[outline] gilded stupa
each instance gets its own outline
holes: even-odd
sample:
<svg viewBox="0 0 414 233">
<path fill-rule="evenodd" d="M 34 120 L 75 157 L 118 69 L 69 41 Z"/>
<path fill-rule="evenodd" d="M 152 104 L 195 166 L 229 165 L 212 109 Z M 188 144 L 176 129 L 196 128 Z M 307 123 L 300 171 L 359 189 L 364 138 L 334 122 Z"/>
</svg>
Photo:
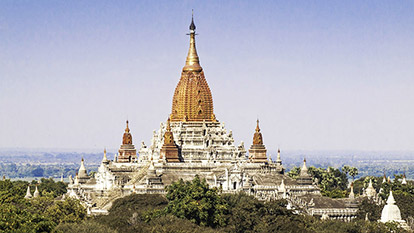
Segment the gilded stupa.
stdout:
<svg viewBox="0 0 414 233">
<path fill-rule="evenodd" d="M 203 69 L 200 65 L 199 59 L 196 48 L 195 39 L 195 31 L 196 27 L 193 18 L 189 28 L 190 30 L 190 45 L 185 65 L 182 70 L 181 78 L 175 90 L 173 98 L 172 111 L 170 118 L 172 122 L 185 121 L 183 122 L 204 121 L 217 121 L 213 112 L 213 101 L 211 91 L 205 78 Z"/>
</svg>

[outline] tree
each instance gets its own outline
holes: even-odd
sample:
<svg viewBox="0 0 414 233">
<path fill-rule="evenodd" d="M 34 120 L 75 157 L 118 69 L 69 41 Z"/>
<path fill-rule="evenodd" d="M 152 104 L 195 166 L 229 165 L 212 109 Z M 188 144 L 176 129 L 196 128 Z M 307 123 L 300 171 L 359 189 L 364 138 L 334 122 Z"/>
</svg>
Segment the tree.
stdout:
<svg viewBox="0 0 414 233">
<path fill-rule="evenodd" d="M 349 175 L 348 174 L 350 170 L 350 166 L 346 165 L 345 164 L 342 168 L 342 170 L 345 174 Z"/>
<path fill-rule="evenodd" d="M 359 175 L 358 174 L 358 169 L 355 167 L 351 167 L 349 171 L 349 174 L 352 178 L 354 182 L 355 176 Z"/>
<path fill-rule="evenodd" d="M 80 233 L 78 232 L 87 233 L 117 233 L 117 231 L 107 227 L 107 226 L 98 223 L 94 221 L 83 221 L 85 222 L 77 223 L 64 223 L 60 224 L 55 228 L 53 232 L 60 233 Z"/>
<path fill-rule="evenodd" d="M 214 227 L 223 226 L 226 224 L 224 217 L 227 212 L 227 205 L 219 194 L 217 188 L 210 189 L 205 180 L 201 180 L 197 174 L 192 182 L 185 182 L 181 179 L 167 187 L 167 192 L 166 197 L 169 201 L 169 202 L 164 212 L 172 214 L 180 218 L 185 218 L 198 225 Z"/>
<path fill-rule="evenodd" d="M 54 178 L 44 179 L 46 178 L 41 178 L 41 181 L 38 188 L 39 188 L 39 191 L 43 193 L 44 192 L 50 193 L 53 197 L 57 197 L 62 195 L 66 193 L 67 186 L 68 185 L 62 182 L 56 182 L 52 179 Z"/>
<path fill-rule="evenodd" d="M 359 207 L 358 215 L 358 219 L 365 220 L 367 213 L 368 215 L 368 219 L 371 221 L 375 221 L 379 220 L 381 216 L 381 212 L 383 208 L 383 205 L 378 205 L 371 200 L 367 199 L 363 199 L 361 203 L 359 204 L 358 209 Z"/>
<path fill-rule="evenodd" d="M 62 223 L 75 223 L 83 221 L 86 217 L 86 211 L 84 207 L 80 204 L 79 200 L 74 199 L 70 198 L 68 198 L 63 201 L 58 201 L 47 209 L 45 214 L 54 222 L 57 224 Z"/>
<path fill-rule="evenodd" d="M 287 174 L 288 176 L 294 179 L 297 179 L 295 178 L 299 177 L 300 171 L 300 167 L 293 167 Z"/>
<path fill-rule="evenodd" d="M 244 193 L 239 193 L 237 194 L 228 194 L 223 196 L 225 200 L 229 206 L 229 213 L 228 218 L 229 230 L 232 232 L 246 232 L 253 231 L 254 227 L 260 222 L 259 209 L 264 208 L 264 203 L 260 201 L 255 198 Z"/>
</svg>

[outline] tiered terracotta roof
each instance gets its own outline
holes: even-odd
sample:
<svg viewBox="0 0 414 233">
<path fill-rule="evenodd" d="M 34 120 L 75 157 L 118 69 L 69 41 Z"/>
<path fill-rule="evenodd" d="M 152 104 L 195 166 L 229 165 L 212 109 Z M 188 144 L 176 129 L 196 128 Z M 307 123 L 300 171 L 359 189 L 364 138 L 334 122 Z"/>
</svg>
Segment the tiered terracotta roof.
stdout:
<svg viewBox="0 0 414 233">
<path fill-rule="evenodd" d="M 253 143 L 250 148 L 249 151 L 249 158 L 250 158 L 252 162 L 256 162 L 263 163 L 261 162 L 267 163 L 268 161 L 266 151 L 267 153 L 267 151 L 264 144 L 263 143 L 263 139 L 262 135 L 260 131 L 259 124 L 259 120 L 257 120 L 257 124 L 253 138 Z"/>
</svg>

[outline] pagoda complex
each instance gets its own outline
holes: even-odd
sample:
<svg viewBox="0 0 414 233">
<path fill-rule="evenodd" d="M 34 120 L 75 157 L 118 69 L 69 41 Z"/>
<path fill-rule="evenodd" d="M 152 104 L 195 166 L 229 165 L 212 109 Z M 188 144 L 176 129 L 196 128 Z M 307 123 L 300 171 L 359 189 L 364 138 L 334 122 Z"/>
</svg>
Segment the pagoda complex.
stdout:
<svg viewBox="0 0 414 233">
<path fill-rule="evenodd" d="M 167 121 L 160 124 L 159 130 L 153 132 L 151 143 L 147 146 L 143 141 L 137 153 L 133 144 L 128 120 L 120 149 L 112 161 L 108 158 L 105 150 L 101 165 L 94 177 L 87 177 L 83 162 L 78 176 L 74 179 L 70 178 L 68 189 L 68 196 L 80 199 L 90 209 L 91 213 L 104 213 L 115 199 L 134 193 L 164 194 L 166 186 L 180 179 L 191 180 L 197 175 L 206 180 L 210 187 L 219 187 L 223 193 L 234 193 L 242 191 L 261 200 L 287 199 L 290 206 L 302 209 L 309 214 L 349 220 L 356 217 L 357 209 L 343 201 L 332 201 L 322 197 L 319 189 L 308 173 L 305 163 L 301 172 L 299 182 L 286 175 L 279 149 L 276 161 L 272 161 L 263 142 L 263 137 L 257 120 L 256 131 L 252 130 L 253 138 L 248 155 L 243 142 L 235 145 L 232 131 L 226 129 L 224 123 L 218 121 L 214 113 L 212 94 L 200 63 L 196 48 L 196 28 L 193 18 L 189 28 L 190 43 L 188 54 L 179 81 L 172 98 L 172 108 Z"/>
</svg>

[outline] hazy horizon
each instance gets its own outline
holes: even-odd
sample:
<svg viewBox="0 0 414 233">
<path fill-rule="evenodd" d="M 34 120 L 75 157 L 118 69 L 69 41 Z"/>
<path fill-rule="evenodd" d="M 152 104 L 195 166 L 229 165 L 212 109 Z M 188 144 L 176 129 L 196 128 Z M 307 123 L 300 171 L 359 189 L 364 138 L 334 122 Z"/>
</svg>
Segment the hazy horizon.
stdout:
<svg viewBox="0 0 414 233">
<path fill-rule="evenodd" d="M 372 1 L 287 2 L 283 1 L 243 1 L 213 2 L 181 1 L 124 1 L 120 2 L 88 1 L 57 2 L 53 1 L 7 1 L 0 1 L 0 144 L 0 148 L 41 148 L 88 149 L 118 148 L 121 143 L 126 119 L 129 119 L 134 144 L 139 149 L 141 141 L 150 144 L 153 130 L 158 130 L 160 122 L 166 120 L 171 110 L 172 97 L 187 55 L 189 40 L 187 34 L 193 8 L 198 35 L 196 39 L 198 54 L 213 96 L 215 116 L 233 132 L 236 146 L 243 140 L 247 150 L 251 145 L 257 117 L 259 118 L 265 144 L 268 150 L 341 151 L 414 151 L 414 23 L 414 2 Z"/>
</svg>

